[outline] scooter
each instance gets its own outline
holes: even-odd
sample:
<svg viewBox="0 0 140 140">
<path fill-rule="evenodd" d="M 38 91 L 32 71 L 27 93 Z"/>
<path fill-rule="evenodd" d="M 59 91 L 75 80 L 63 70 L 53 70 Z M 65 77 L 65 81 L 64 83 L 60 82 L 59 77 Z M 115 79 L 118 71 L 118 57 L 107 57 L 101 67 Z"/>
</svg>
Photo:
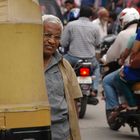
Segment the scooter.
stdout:
<svg viewBox="0 0 140 140">
<path fill-rule="evenodd" d="M 86 112 L 87 104 L 97 105 L 99 101 L 98 100 L 97 98 L 92 96 L 91 94 L 92 90 L 92 83 L 94 79 L 95 78 L 97 78 L 93 75 L 94 71 L 94 67 L 93 67 L 91 62 L 90 62 L 86 59 L 80 59 L 75 65 L 73 68 L 74 68 L 77 78 L 78 81 L 83 94 L 83 97 L 79 99 L 78 105 L 79 107 L 79 118 L 83 118 Z"/>
</svg>

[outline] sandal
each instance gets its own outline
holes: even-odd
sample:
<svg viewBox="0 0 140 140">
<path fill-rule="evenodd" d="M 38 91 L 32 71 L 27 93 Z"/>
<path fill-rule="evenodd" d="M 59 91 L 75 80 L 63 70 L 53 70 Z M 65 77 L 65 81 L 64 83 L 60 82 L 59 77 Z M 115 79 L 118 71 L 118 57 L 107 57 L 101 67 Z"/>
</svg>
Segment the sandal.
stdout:
<svg viewBox="0 0 140 140">
<path fill-rule="evenodd" d="M 112 111 L 108 119 L 108 122 L 112 123 L 116 118 L 119 114 L 121 112 L 117 111 L 113 111 L 113 113 Z"/>
<path fill-rule="evenodd" d="M 113 110 L 115 111 L 112 111 L 108 119 L 108 122 L 112 122 L 115 121 L 115 120 L 121 111 L 126 109 L 128 107 L 124 104 L 122 104 L 120 105 Z"/>
</svg>

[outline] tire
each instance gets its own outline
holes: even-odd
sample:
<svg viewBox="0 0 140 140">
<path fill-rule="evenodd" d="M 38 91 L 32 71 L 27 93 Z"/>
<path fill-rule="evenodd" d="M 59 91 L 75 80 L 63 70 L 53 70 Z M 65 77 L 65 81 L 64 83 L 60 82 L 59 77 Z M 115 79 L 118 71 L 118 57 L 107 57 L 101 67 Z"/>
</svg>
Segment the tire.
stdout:
<svg viewBox="0 0 140 140">
<path fill-rule="evenodd" d="M 122 123 L 117 120 L 119 119 L 117 119 L 112 122 L 107 121 L 110 119 L 108 119 L 110 116 L 112 111 L 106 110 L 106 116 L 107 122 L 110 128 L 111 129 L 116 131 L 119 130 L 122 125 Z"/>
<path fill-rule="evenodd" d="M 138 134 L 140 138 L 140 124 L 137 128 Z"/>
<path fill-rule="evenodd" d="M 83 96 L 80 101 L 79 114 L 79 118 L 83 118 L 85 114 L 87 106 L 87 100 L 88 100 L 87 96 Z"/>
<path fill-rule="evenodd" d="M 100 102 L 99 101 L 96 97 L 88 96 L 88 100 L 87 103 L 91 105 L 96 105 Z"/>
</svg>

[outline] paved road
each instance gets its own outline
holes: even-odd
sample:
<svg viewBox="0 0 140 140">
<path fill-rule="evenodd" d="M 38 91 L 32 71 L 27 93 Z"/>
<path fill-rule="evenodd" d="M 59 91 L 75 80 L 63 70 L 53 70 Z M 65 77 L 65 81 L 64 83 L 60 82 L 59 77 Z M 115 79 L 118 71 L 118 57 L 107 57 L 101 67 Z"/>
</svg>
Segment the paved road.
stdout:
<svg viewBox="0 0 140 140">
<path fill-rule="evenodd" d="M 130 128 L 126 125 L 126 127 L 121 127 L 119 131 L 114 131 L 109 129 L 106 122 L 104 108 L 104 101 L 102 100 L 99 101 L 101 102 L 97 105 L 96 106 L 88 105 L 87 111 L 84 119 L 80 119 L 79 121 L 80 123 L 80 127 L 82 138 L 82 140 L 110 140 L 108 139 L 115 140 L 140 140 L 140 138 L 138 136 L 137 130 L 134 131 L 136 132 L 131 132 Z"/>
</svg>

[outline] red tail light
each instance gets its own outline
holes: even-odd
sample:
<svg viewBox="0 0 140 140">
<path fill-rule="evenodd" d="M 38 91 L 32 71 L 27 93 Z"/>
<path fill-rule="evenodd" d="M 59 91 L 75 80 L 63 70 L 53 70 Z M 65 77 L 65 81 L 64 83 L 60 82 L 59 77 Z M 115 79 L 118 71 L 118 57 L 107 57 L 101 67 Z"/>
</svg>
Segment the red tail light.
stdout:
<svg viewBox="0 0 140 140">
<path fill-rule="evenodd" d="M 89 76 L 90 74 L 90 69 L 88 68 L 80 68 L 80 76 Z"/>
</svg>

